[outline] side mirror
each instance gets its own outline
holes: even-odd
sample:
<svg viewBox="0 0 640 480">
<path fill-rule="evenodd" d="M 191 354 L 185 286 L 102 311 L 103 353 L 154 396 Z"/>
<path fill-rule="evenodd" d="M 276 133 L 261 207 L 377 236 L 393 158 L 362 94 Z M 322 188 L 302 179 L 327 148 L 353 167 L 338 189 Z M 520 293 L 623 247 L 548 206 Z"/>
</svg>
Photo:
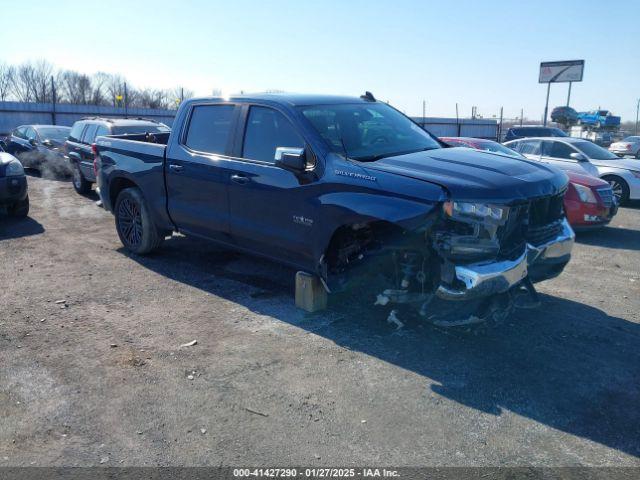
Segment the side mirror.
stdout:
<svg viewBox="0 0 640 480">
<path fill-rule="evenodd" d="M 53 145 L 53 144 L 50 139 L 46 139 L 41 142 L 42 144 L 43 145 L 47 147 L 52 147 Z"/>
<path fill-rule="evenodd" d="M 284 147 L 277 147 L 275 153 L 275 165 L 287 170 L 298 172 L 305 170 L 306 164 L 306 157 L 304 148 Z"/>
<path fill-rule="evenodd" d="M 575 152 L 576 153 L 571 153 L 570 156 L 573 159 L 579 162 L 588 162 L 588 159 L 584 154 Z"/>
<path fill-rule="evenodd" d="M 32 138 L 28 140 L 28 141 L 31 146 L 36 146 L 37 144 L 37 143 L 36 139 Z"/>
</svg>

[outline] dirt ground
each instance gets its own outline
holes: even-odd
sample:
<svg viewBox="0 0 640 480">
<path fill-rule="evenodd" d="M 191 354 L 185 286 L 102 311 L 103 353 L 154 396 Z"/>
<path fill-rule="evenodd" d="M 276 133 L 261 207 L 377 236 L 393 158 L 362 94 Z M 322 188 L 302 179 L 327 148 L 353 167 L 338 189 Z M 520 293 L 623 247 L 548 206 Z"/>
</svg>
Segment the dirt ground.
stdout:
<svg viewBox="0 0 640 480">
<path fill-rule="evenodd" d="M 204 241 L 175 236 L 150 258 L 132 258 L 122 250 L 111 215 L 94 205 L 95 197 L 79 197 L 68 183 L 29 177 L 32 206 L 30 218 L 19 222 L 0 219 L 0 466 L 51 465 L 237 465 L 281 466 L 292 465 L 497 466 L 640 465 L 640 205 L 622 209 L 609 228 L 579 236 L 571 263 L 559 278 L 538 285 L 544 305 L 535 311 L 521 310 L 501 325 L 482 328 L 442 329 L 414 324 L 396 332 L 380 311 L 354 305 L 313 316 L 296 310 L 293 299 L 293 271 L 271 263 L 220 250 Z M 179 347 L 196 339 L 196 346 Z"/>
</svg>

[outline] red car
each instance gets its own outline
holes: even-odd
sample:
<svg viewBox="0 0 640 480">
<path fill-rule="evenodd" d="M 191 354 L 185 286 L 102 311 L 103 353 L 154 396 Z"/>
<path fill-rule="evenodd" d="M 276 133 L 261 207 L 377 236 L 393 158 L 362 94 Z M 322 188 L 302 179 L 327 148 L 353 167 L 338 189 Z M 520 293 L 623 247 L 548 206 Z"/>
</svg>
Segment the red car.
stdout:
<svg viewBox="0 0 640 480">
<path fill-rule="evenodd" d="M 568 176 L 570 181 L 564 200 L 565 213 L 574 230 L 580 230 L 601 227 L 609 223 L 617 211 L 618 207 L 610 185 L 606 182 L 598 178 L 571 172 L 565 172 Z M 497 142 L 490 140 L 465 137 L 440 137 L 441 141 L 453 147 L 465 147 L 514 157 L 527 160 L 524 156 Z"/>
</svg>

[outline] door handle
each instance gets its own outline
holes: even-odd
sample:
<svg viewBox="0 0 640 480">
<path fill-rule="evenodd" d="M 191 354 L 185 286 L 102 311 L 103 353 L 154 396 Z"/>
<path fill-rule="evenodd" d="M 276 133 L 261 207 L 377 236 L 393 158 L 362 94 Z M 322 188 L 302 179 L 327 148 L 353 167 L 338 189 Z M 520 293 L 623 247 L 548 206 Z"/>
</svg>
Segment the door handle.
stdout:
<svg viewBox="0 0 640 480">
<path fill-rule="evenodd" d="M 240 184 L 246 184 L 250 182 L 250 178 L 244 175 L 240 174 L 234 174 L 229 178 L 234 182 Z"/>
<path fill-rule="evenodd" d="M 170 164 L 169 167 L 171 171 L 176 172 L 181 172 L 184 170 L 184 166 L 176 164 Z"/>
</svg>

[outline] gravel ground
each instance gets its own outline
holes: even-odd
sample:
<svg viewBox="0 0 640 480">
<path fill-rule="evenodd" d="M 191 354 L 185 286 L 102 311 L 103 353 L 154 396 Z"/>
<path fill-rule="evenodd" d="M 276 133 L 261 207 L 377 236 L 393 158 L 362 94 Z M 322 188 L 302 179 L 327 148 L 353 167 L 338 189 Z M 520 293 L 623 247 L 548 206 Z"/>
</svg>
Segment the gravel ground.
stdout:
<svg viewBox="0 0 640 480">
<path fill-rule="evenodd" d="M 520 310 L 502 325 L 470 329 L 445 329 L 416 325 L 395 332 L 380 312 L 353 306 L 318 315 L 303 314 L 293 306 L 293 271 L 271 263 L 223 251 L 207 243 L 179 236 L 169 240 L 157 254 L 144 258 L 129 257 L 120 246 L 111 215 L 94 205 L 95 198 L 76 195 L 69 183 L 29 178 L 33 210 L 29 219 L 18 222 L 0 219 L 0 453 L 0 466 L 45 465 L 298 465 L 495 466 L 640 465 L 640 207 L 622 208 L 610 228 L 579 236 L 573 261 L 559 278 L 539 285 L 544 305 L 536 310 Z M 195 339 L 196 346 L 179 347 Z"/>
</svg>

